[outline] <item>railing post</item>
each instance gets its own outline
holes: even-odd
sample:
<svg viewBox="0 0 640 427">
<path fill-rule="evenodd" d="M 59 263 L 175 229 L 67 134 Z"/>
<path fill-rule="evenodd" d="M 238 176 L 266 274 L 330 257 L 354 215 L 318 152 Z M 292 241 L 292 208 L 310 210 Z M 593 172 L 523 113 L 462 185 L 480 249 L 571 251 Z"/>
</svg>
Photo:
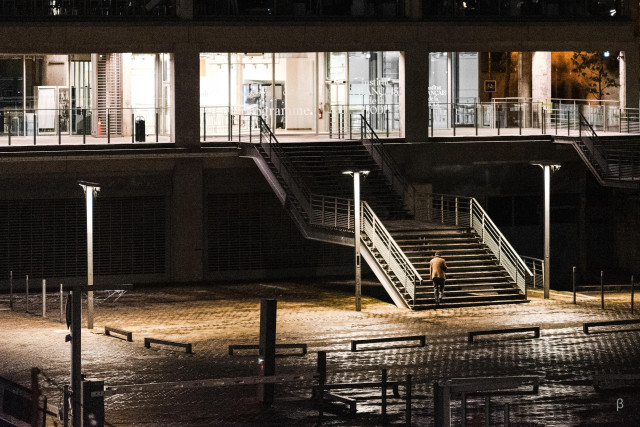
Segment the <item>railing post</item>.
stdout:
<svg viewBox="0 0 640 427">
<path fill-rule="evenodd" d="M 159 142 L 159 114 L 157 111 L 155 114 L 155 135 L 156 143 Z M 206 126 L 205 127 L 205 137 L 206 135 Z M 206 125 L 206 121 L 205 124 Z"/>
<path fill-rule="evenodd" d="M 485 225 L 485 214 L 483 211 L 482 215 L 481 230 L 481 237 L 483 244 L 485 241 L 484 237 Z"/>
<path fill-rule="evenodd" d="M 33 143 L 34 147 L 36 145 L 37 131 L 37 115 L 34 110 L 34 120 Z"/>
<path fill-rule="evenodd" d="M 107 137 L 108 145 L 110 142 L 110 136 L 111 132 L 110 125 L 110 109 L 107 109 Z"/>
<path fill-rule="evenodd" d="M 573 285 L 573 302 L 575 305 L 576 301 L 576 267 L 575 264 L 571 270 L 571 282 Z"/>
<path fill-rule="evenodd" d="M 431 137 L 433 137 L 434 133 L 434 121 L 433 112 L 433 108 L 430 108 L 430 121 L 431 133 Z"/>
<path fill-rule="evenodd" d="M 322 202 L 321 209 L 321 224 L 324 225 L 325 219 L 325 197 L 323 194 L 321 201 Z"/>
<path fill-rule="evenodd" d="M 469 201 L 469 212 L 470 216 L 469 221 L 469 228 L 472 229 L 473 229 L 473 198 L 470 198 Z"/>
<path fill-rule="evenodd" d="M 11 146 L 11 133 L 12 129 L 11 116 L 12 115 L 8 114 L 5 116 L 7 117 L 8 125 L 8 145 Z"/>
<path fill-rule="evenodd" d="M 499 110 L 498 108 L 497 121 L 497 134 L 499 137 L 500 133 L 500 117 Z"/>
<path fill-rule="evenodd" d="M 453 132 L 453 136 L 456 136 L 456 109 L 455 104 L 452 103 L 451 112 L 451 119 Z"/>
<path fill-rule="evenodd" d="M 242 115 L 239 115 L 238 126 L 238 142 L 241 142 L 241 133 L 242 119 Z"/>
<path fill-rule="evenodd" d="M 544 106 L 542 106 L 541 109 L 541 115 L 542 119 L 541 126 L 541 134 L 543 134 L 544 136 L 545 131 L 546 119 L 545 114 L 546 116 Z"/>
<path fill-rule="evenodd" d="M 622 133 L 622 109 L 619 109 L 619 133 Z"/>
<path fill-rule="evenodd" d="M 579 123 L 579 136 L 581 139 L 582 134 L 581 136 L 582 132 L 582 121 L 580 118 Z"/>
<path fill-rule="evenodd" d="M 333 125 L 332 114 L 332 110 L 330 110 L 329 113 L 329 137 L 331 140 L 332 136 Z"/>
<path fill-rule="evenodd" d="M 603 309 L 605 308 L 604 297 L 604 283 L 603 276 L 604 278 L 604 273 L 602 270 L 600 273 L 600 278 L 601 296 L 601 309 Z"/>
<path fill-rule="evenodd" d="M 26 292 L 25 290 L 26 298 L 26 307 L 25 311 L 28 312 L 29 310 L 29 276 L 27 275 L 25 276 Z"/>
<path fill-rule="evenodd" d="M 338 199 L 336 198 L 334 198 L 334 227 L 337 227 L 338 209 Z"/>
<path fill-rule="evenodd" d="M 559 114 L 557 110 L 556 112 L 555 117 L 555 133 L 557 136 L 558 132 L 558 123 L 559 119 L 558 114 Z"/>
<path fill-rule="evenodd" d="M 444 224 L 444 195 L 441 195 L 441 223 Z"/>
<path fill-rule="evenodd" d="M 570 136 L 571 122 L 571 112 L 569 109 L 567 112 L 567 135 Z"/>
<path fill-rule="evenodd" d="M 478 136 L 478 128 L 477 111 L 477 103 L 474 102 L 474 119 L 475 135 Z"/>
<path fill-rule="evenodd" d="M 386 133 L 387 139 L 389 136 L 390 126 L 389 117 L 389 113 L 388 109 L 385 109 L 386 123 Z"/>
<path fill-rule="evenodd" d="M 9 278 L 10 297 L 9 306 L 11 310 L 13 307 L 13 276 L 12 271 L 10 271 Z"/>
<path fill-rule="evenodd" d="M 203 112 L 203 141 L 206 142 L 206 108 Z"/>
<path fill-rule="evenodd" d="M 501 235 L 499 235 L 498 242 L 498 263 L 501 264 L 501 256 L 502 248 Z"/>
<path fill-rule="evenodd" d="M 132 125 L 132 129 L 131 140 L 132 143 L 135 143 L 135 115 L 132 111 L 131 118 L 132 116 L 132 122 L 131 120 Z"/>
<path fill-rule="evenodd" d="M 86 109 L 84 109 L 82 110 L 83 120 L 83 144 L 86 144 L 86 123 L 87 125 L 86 116 Z M 37 126 L 35 129 L 36 133 L 37 131 Z"/>
<path fill-rule="evenodd" d="M 455 225 L 458 226 L 459 224 L 459 212 L 458 197 L 456 197 L 455 200 Z"/>
<path fill-rule="evenodd" d="M 347 204 L 347 229 L 350 229 L 351 225 L 351 201 L 352 200 L 348 199 Z"/>
<path fill-rule="evenodd" d="M 519 104 L 519 115 L 519 135 L 522 135 L 522 124 L 523 114 L 523 110 Z"/>
<path fill-rule="evenodd" d="M 249 115 L 249 141 L 251 144 L 252 140 L 252 115 Z"/>
</svg>

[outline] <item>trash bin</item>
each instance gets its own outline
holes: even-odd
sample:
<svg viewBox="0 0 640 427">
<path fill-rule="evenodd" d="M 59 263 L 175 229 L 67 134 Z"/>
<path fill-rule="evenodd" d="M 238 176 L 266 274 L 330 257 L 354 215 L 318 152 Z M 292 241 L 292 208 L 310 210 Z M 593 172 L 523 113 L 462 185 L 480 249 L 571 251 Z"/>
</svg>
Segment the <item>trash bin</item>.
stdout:
<svg viewBox="0 0 640 427">
<path fill-rule="evenodd" d="M 146 138 L 145 120 L 143 116 L 138 116 L 135 120 L 135 141 L 140 142 L 145 142 Z"/>
</svg>

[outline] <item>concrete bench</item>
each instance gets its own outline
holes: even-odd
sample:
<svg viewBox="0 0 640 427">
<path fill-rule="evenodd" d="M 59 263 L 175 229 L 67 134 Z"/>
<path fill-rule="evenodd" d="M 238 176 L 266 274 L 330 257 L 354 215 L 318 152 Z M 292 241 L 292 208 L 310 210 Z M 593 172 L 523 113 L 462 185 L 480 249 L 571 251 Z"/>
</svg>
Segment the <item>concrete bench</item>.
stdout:
<svg viewBox="0 0 640 427">
<path fill-rule="evenodd" d="M 259 345 L 255 344 L 236 344 L 234 345 L 229 345 L 229 355 L 233 355 L 235 350 L 240 350 L 259 349 Z M 301 349 L 301 355 L 307 354 L 307 344 L 297 344 L 276 344 L 275 347 L 277 350 L 278 348 L 285 349 Z"/>
<path fill-rule="evenodd" d="M 127 331 L 120 329 L 108 326 L 105 326 L 105 335 L 110 337 L 112 332 L 113 333 L 126 336 L 125 337 L 128 342 L 132 342 L 132 332 Z"/>
<path fill-rule="evenodd" d="M 322 394 L 324 402 L 339 402 L 348 405 L 350 414 L 356 414 L 357 410 L 356 401 L 355 399 L 340 395 L 339 394 L 326 391 L 325 392 L 326 388 L 323 388 L 323 392 Z M 312 398 L 315 402 L 319 400 L 319 391 L 318 387 L 314 387 L 312 391 Z"/>
<path fill-rule="evenodd" d="M 627 319 L 625 320 L 604 321 L 600 322 L 589 322 L 583 324 L 583 331 L 585 334 L 589 334 L 589 328 L 600 326 L 610 326 L 623 325 L 636 324 L 640 324 L 640 319 Z"/>
<path fill-rule="evenodd" d="M 523 327 L 521 328 L 513 328 L 490 330 L 478 331 L 474 331 L 468 332 L 468 343 L 474 343 L 474 337 L 482 335 L 491 335 L 506 334 L 515 333 L 530 332 L 534 332 L 534 338 L 540 338 L 540 327 Z"/>
<path fill-rule="evenodd" d="M 358 383 L 341 383 L 327 384 L 323 385 L 323 390 L 353 389 L 378 388 L 382 388 L 382 382 L 360 382 Z M 396 381 L 386 381 L 386 387 L 392 389 L 394 397 L 400 397 L 399 391 L 399 387 L 400 383 Z M 315 386 L 314 388 L 316 389 L 319 387 Z"/>
<path fill-rule="evenodd" d="M 151 343 L 159 344 L 169 346 L 180 347 L 185 348 L 186 353 L 191 354 L 192 352 L 192 344 L 188 343 L 182 343 L 165 340 L 156 339 L 152 338 L 148 338 L 144 337 L 144 345 L 146 348 L 150 348 Z"/>
<path fill-rule="evenodd" d="M 351 340 L 351 351 L 353 352 L 357 351 L 357 345 L 362 344 L 381 343 L 390 342 L 413 341 L 419 341 L 421 347 L 426 345 L 426 337 L 423 335 L 419 335 L 417 336 L 389 337 L 385 338 L 362 339 L 358 340 Z"/>
</svg>

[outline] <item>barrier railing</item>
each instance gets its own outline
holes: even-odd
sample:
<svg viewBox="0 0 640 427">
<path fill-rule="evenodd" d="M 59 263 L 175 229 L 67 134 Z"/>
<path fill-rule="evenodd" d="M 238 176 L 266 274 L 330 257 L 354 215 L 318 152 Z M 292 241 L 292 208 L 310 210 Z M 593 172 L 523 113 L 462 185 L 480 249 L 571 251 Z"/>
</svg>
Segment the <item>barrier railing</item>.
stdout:
<svg viewBox="0 0 640 427">
<path fill-rule="evenodd" d="M 543 274 L 544 268 L 544 260 L 537 258 L 525 256 L 522 256 L 522 259 L 532 272 L 532 276 L 530 276 L 530 282 L 528 279 L 527 284 L 533 288 L 537 288 L 544 289 L 544 278 Z"/>
<path fill-rule="evenodd" d="M 361 139 L 363 144 L 386 178 L 398 195 L 402 196 L 407 208 L 415 215 L 416 209 L 416 188 L 406 180 L 393 159 L 384 148 L 383 144 L 374 130 L 364 115 L 360 115 L 361 127 Z"/>
<path fill-rule="evenodd" d="M 114 108 L 108 107 L 96 109 L 75 108 L 61 109 L 25 109 L 7 108 L 0 110 L 0 145 L 72 145 L 96 143 L 170 142 L 169 132 L 170 126 L 169 110 L 161 108 Z"/>
<path fill-rule="evenodd" d="M 427 207 L 428 205 L 427 220 L 439 223 L 473 228 L 480 237 L 482 243 L 486 245 L 497 259 L 499 264 L 504 267 L 520 290 L 526 294 L 526 288 L 525 284 L 528 276 L 532 276 L 533 274 L 505 237 L 494 223 L 475 198 L 437 194 L 430 194 L 428 198 Z"/>
</svg>

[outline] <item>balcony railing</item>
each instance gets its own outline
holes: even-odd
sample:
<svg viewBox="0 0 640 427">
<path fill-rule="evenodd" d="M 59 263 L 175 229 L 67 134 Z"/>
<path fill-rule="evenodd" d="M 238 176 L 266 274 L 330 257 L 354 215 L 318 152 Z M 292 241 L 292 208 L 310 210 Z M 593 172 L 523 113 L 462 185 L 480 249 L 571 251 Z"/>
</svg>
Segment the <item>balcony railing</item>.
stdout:
<svg viewBox="0 0 640 427">
<path fill-rule="evenodd" d="M 169 110 L 157 108 L 117 108 L 83 109 L 78 108 L 66 109 L 6 109 L 0 110 L 0 146 L 55 145 L 62 145 L 158 142 L 170 142 L 170 123 Z"/>
</svg>

